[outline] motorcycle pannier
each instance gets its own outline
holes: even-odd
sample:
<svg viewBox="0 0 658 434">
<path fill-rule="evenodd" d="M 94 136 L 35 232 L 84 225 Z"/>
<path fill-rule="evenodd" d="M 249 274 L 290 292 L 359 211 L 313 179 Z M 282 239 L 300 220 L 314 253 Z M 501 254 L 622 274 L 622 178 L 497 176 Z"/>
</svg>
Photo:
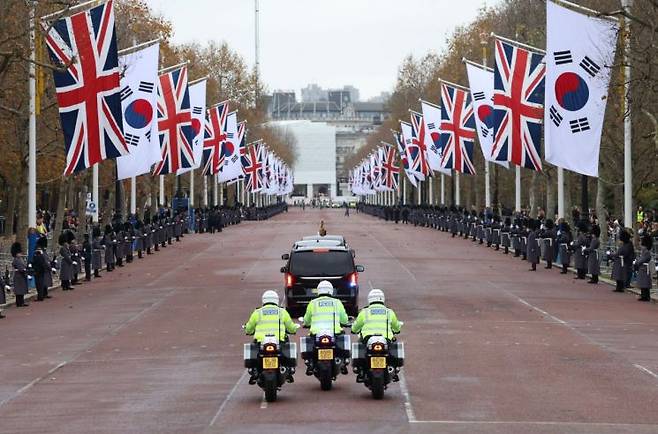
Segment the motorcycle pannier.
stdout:
<svg viewBox="0 0 658 434">
<path fill-rule="evenodd" d="M 301 355 L 303 360 L 312 359 L 313 355 L 314 343 L 314 338 L 310 336 L 301 336 L 300 339 L 300 349 Z"/>
<path fill-rule="evenodd" d="M 399 341 L 394 341 L 389 344 L 389 354 L 390 362 L 391 366 L 396 367 L 402 367 L 404 364 L 404 359 L 405 355 L 404 348 L 404 343 Z"/>
<path fill-rule="evenodd" d="M 255 343 L 248 343 L 244 345 L 244 360 L 245 368 L 254 368 L 258 367 L 258 362 L 259 344 Z"/>
<path fill-rule="evenodd" d="M 297 344 L 294 342 L 285 342 L 281 344 L 281 350 L 283 357 L 283 362 L 284 366 L 289 367 L 296 367 L 297 363 Z"/>
<path fill-rule="evenodd" d="M 344 358 L 349 358 L 351 353 L 351 336 L 348 334 L 342 334 L 335 337 L 336 341 L 336 345 L 338 356 Z"/>
</svg>

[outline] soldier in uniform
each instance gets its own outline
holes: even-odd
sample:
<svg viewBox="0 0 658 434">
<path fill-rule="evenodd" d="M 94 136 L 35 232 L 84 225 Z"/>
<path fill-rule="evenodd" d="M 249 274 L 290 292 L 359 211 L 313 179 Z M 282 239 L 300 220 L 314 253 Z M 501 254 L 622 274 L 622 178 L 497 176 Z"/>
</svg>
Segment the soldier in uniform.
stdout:
<svg viewBox="0 0 658 434">
<path fill-rule="evenodd" d="M 91 281 L 91 274 L 92 256 L 93 254 L 92 249 L 92 245 L 90 241 L 90 237 L 89 234 L 84 234 L 84 239 L 82 247 L 82 252 L 84 261 L 85 277 L 85 281 Z"/>
<path fill-rule="evenodd" d="M 504 254 L 508 255 L 511 244 L 511 219 L 508 217 L 506 217 L 503 226 L 501 230 L 501 244 L 504 249 Z"/>
<path fill-rule="evenodd" d="M 567 274 L 571 259 L 571 252 L 570 247 L 573 240 L 570 227 L 568 223 L 564 221 L 559 223 L 559 227 L 557 235 L 557 241 L 559 248 L 559 252 L 560 262 L 562 267 L 561 274 Z"/>
<path fill-rule="evenodd" d="M 23 252 L 21 243 L 14 242 L 11 247 L 10 252 L 13 258 L 12 262 L 13 274 L 13 289 L 15 296 L 16 307 L 25 307 L 29 305 L 23 300 L 28 291 L 28 268 Z"/>
<path fill-rule="evenodd" d="M 61 257 L 60 270 L 60 279 L 63 292 L 64 291 L 73 290 L 71 283 L 73 276 L 74 261 L 73 261 L 67 240 L 67 234 L 61 233 L 58 241 L 60 246 L 59 253 Z"/>
<path fill-rule="evenodd" d="M 630 235 L 625 229 L 620 231 L 619 238 L 621 245 L 616 252 L 611 254 L 613 260 L 612 277 L 616 282 L 615 292 L 624 292 L 632 269 L 633 262 L 635 255 Z"/>
<path fill-rule="evenodd" d="M 137 219 L 135 225 L 135 229 L 136 249 L 138 254 L 138 258 L 142 259 L 143 255 L 143 251 L 145 250 L 145 245 L 144 226 L 141 220 Z"/>
<path fill-rule="evenodd" d="M 537 226 L 537 221 L 533 219 L 529 219 L 528 224 L 529 232 L 527 238 L 527 259 L 530 263 L 531 267 L 530 271 L 536 271 L 536 267 L 539 262 L 540 253 L 539 252 L 539 246 L 537 242 L 538 231 Z"/>
<path fill-rule="evenodd" d="M 552 265 L 555 258 L 555 252 L 556 240 L 557 236 L 554 223 L 552 219 L 547 219 L 545 223 L 545 229 L 542 235 L 542 240 L 544 247 L 544 259 L 546 262 L 546 269 L 552 269 Z"/>
<path fill-rule="evenodd" d="M 587 262 L 588 272 L 590 273 L 591 277 L 588 283 L 597 284 L 600 272 L 600 266 L 599 251 L 600 243 L 599 239 L 601 231 L 599 225 L 594 225 L 590 231 L 591 235 L 590 243 L 588 247 L 585 251 L 587 258 Z"/>
<path fill-rule="evenodd" d="M 72 270 L 73 274 L 71 282 L 72 285 L 76 285 L 80 284 L 78 276 L 81 271 L 82 258 L 80 250 L 80 247 L 77 242 L 75 235 L 72 231 L 67 231 L 66 234 L 70 253 L 73 261 L 73 265 Z"/>
<path fill-rule="evenodd" d="M 652 238 L 649 234 L 645 234 L 641 240 L 641 249 L 640 256 L 635 260 L 635 265 L 637 272 L 637 285 L 641 292 L 640 298 L 637 300 L 647 302 L 651 300 L 650 295 L 650 290 L 652 286 L 652 279 L 651 275 L 653 267 L 652 266 L 651 251 L 653 244 Z"/>
<path fill-rule="evenodd" d="M 100 276 L 99 271 L 102 267 L 101 256 L 102 243 L 102 239 L 100 229 L 98 226 L 94 226 L 92 230 L 92 238 L 93 236 L 92 245 L 92 266 L 94 277 L 98 278 L 102 276 Z"/>
<path fill-rule="evenodd" d="M 111 273 L 114 269 L 115 260 L 114 251 L 114 246 L 116 242 L 115 236 L 111 226 L 106 224 L 105 228 L 105 232 L 103 240 L 104 252 L 104 257 L 107 271 Z"/>
<path fill-rule="evenodd" d="M 584 250 L 588 245 L 586 234 L 587 230 L 587 225 L 584 221 L 578 222 L 578 234 L 576 239 L 573 243 L 574 259 L 574 265 L 577 271 L 576 279 L 585 279 L 586 275 L 587 267 L 586 258 L 584 254 Z"/>
<path fill-rule="evenodd" d="M 50 264 L 44 256 L 44 252 L 47 244 L 47 240 L 45 236 L 41 236 L 36 243 L 36 248 L 31 262 L 32 268 L 34 272 L 35 284 L 37 292 L 37 297 L 36 301 L 40 302 L 45 299 L 47 292 L 45 281 L 46 279 L 46 270 L 50 271 Z"/>
</svg>

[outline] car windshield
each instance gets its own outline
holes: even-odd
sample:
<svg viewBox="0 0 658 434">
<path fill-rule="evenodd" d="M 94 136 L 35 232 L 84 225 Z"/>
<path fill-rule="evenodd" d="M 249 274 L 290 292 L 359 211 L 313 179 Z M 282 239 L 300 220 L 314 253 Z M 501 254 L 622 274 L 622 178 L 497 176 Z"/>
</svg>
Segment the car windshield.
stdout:
<svg viewBox="0 0 658 434">
<path fill-rule="evenodd" d="M 290 273 L 301 276 L 338 276 L 347 274 L 353 272 L 353 263 L 351 254 L 346 251 L 332 251 L 323 250 L 319 251 L 308 251 L 296 252 L 292 255 L 290 263 Z"/>
</svg>

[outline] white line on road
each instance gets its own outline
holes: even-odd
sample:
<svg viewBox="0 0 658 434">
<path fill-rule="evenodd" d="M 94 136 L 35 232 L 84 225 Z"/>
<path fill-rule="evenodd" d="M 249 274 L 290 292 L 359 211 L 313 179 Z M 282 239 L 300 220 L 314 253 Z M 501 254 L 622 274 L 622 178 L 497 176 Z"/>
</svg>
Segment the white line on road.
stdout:
<svg viewBox="0 0 658 434">
<path fill-rule="evenodd" d="M 643 366 L 638 364 L 634 364 L 633 366 L 648 374 L 657 379 L 658 379 L 658 375 L 647 368 Z"/>
<path fill-rule="evenodd" d="M 414 423 L 418 421 L 417 420 L 410 399 L 410 395 L 404 374 L 401 372 L 399 375 L 400 379 L 399 383 L 401 392 L 405 400 L 404 405 L 407 418 L 410 423 Z"/>
<path fill-rule="evenodd" d="M 564 321 L 535 306 L 519 297 L 516 297 L 521 303 L 541 313 L 546 316 L 563 325 L 567 325 L 567 322 Z"/>
<path fill-rule="evenodd" d="M 640 423 L 636 424 L 628 423 L 586 422 L 551 421 L 484 421 L 450 420 L 419 420 L 412 423 L 421 424 L 435 424 L 458 425 L 517 425 L 540 426 L 561 426 L 566 427 L 570 426 L 589 427 L 653 427 L 658 425 L 654 424 L 646 424 Z"/>
<path fill-rule="evenodd" d="M 245 370 L 223 401 L 211 421 L 209 426 L 213 426 L 230 400 L 235 392 L 246 377 L 247 371 Z"/>
</svg>

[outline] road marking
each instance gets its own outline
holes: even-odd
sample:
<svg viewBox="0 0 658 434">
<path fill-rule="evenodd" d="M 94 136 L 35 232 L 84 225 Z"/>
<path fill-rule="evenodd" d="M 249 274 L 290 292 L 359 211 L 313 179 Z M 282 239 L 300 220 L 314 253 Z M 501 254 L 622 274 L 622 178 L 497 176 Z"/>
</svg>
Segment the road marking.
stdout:
<svg viewBox="0 0 658 434">
<path fill-rule="evenodd" d="M 415 275 L 400 261 L 398 257 L 392 254 L 388 248 L 379 241 L 377 237 L 373 236 L 371 232 L 368 232 L 368 235 L 379 244 L 386 253 L 397 262 L 404 271 L 415 281 L 417 280 Z"/>
<path fill-rule="evenodd" d="M 633 366 L 648 374 L 657 379 L 658 379 L 658 375 L 647 368 L 643 366 L 638 364 L 634 364 Z"/>
<path fill-rule="evenodd" d="M 450 420 L 418 420 L 411 423 L 420 424 L 435 424 L 458 425 L 519 425 L 542 426 L 561 426 L 566 427 L 570 426 L 591 427 L 654 427 L 658 425 L 649 423 L 645 424 L 641 423 L 637 424 L 626 423 L 588 422 L 549 421 L 472 421 Z"/>
<path fill-rule="evenodd" d="M 399 383 L 401 392 L 404 398 L 404 404 L 405 410 L 407 417 L 409 423 L 414 423 L 418 422 L 415 415 L 410 399 L 410 395 L 404 374 L 400 372 L 399 377 L 400 379 Z"/>
<path fill-rule="evenodd" d="M 554 321 L 563 325 L 568 325 L 567 321 L 562 320 L 535 306 L 525 300 L 524 300 L 517 296 L 515 296 L 519 302 L 520 301 L 523 304 L 533 309 L 554 320 Z"/>
<path fill-rule="evenodd" d="M 245 369 L 242 374 L 238 380 L 223 401 L 211 421 L 209 427 L 214 425 L 230 400 L 242 382 L 243 382 L 247 375 L 247 371 Z"/>
</svg>

